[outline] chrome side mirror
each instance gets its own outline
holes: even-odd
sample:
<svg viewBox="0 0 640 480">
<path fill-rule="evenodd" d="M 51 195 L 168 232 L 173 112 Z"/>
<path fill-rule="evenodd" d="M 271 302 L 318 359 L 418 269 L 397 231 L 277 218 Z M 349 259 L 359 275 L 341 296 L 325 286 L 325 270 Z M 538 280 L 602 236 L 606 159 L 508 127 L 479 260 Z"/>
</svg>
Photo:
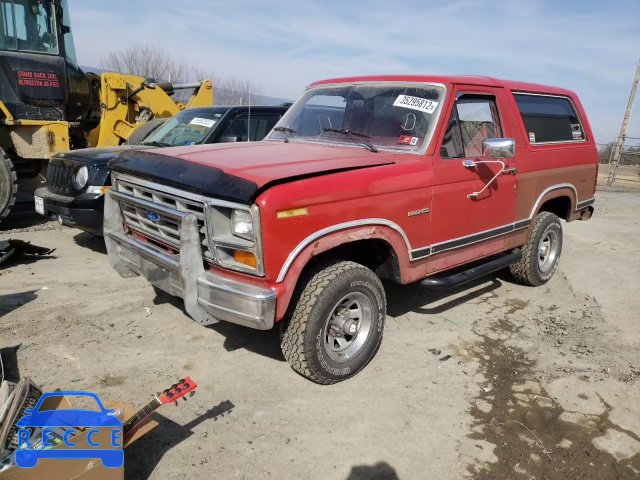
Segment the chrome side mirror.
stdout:
<svg viewBox="0 0 640 480">
<path fill-rule="evenodd" d="M 490 138 L 483 141 L 482 145 L 483 157 L 486 158 L 512 158 L 515 154 L 515 140 L 512 138 Z"/>
<path fill-rule="evenodd" d="M 462 163 L 465 168 L 473 168 L 477 165 L 476 164 L 473 160 L 463 160 L 463 162 Z"/>
</svg>

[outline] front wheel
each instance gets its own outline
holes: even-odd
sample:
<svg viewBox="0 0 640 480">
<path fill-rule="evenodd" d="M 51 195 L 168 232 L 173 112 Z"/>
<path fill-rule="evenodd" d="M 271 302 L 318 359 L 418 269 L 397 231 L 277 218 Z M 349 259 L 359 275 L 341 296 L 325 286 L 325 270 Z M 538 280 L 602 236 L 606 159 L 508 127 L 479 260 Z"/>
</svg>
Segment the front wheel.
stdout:
<svg viewBox="0 0 640 480">
<path fill-rule="evenodd" d="M 17 175 L 13 164 L 1 147 L 0 150 L 0 222 L 9 214 L 15 202 L 18 190 L 17 185 Z"/>
<path fill-rule="evenodd" d="M 381 342 L 386 312 L 386 300 L 383 287 L 379 279 L 370 269 L 354 262 L 342 261 L 315 270 L 301 280 L 297 293 L 298 300 L 290 320 L 284 325 L 281 342 L 282 352 L 292 368 L 301 375 L 319 384 L 332 384 L 350 378 L 364 368 L 375 355 Z"/>
<path fill-rule="evenodd" d="M 540 212 L 534 220 L 527 242 L 522 248 L 522 260 L 510 266 L 511 275 L 520 283 L 531 286 L 539 286 L 550 280 L 557 268 L 562 249 L 563 239 L 562 227 L 559 219 L 556 215 L 549 212 Z"/>
</svg>

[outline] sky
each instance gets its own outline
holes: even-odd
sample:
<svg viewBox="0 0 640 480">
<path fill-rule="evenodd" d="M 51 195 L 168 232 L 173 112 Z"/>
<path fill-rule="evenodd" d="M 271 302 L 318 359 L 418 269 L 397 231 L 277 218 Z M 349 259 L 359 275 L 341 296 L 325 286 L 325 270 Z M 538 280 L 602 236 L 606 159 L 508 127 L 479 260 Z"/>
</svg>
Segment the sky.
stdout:
<svg viewBox="0 0 640 480">
<path fill-rule="evenodd" d="M 101 57 L 111 51 L 141 44 L 158 45 L 182 60 L 223 77 L 235 77 L 253 81 L 265 95 L 295 99 L 308 84 L 316 80 L 345 76 L 377 74 L 472 74 L 552 85 L 567 88 L 579 94 L 598 143 L 612 141 L 619 133 L 636 67 L 640 58 L 640 0 L 359 0 L 286 1 L 235 0 L 229 1 L 197 0 L 68 0 L 79 63 L 99 67 Z M 640 137 L 640 100 L 636 100 L 627 136 Z"/>
</svg>

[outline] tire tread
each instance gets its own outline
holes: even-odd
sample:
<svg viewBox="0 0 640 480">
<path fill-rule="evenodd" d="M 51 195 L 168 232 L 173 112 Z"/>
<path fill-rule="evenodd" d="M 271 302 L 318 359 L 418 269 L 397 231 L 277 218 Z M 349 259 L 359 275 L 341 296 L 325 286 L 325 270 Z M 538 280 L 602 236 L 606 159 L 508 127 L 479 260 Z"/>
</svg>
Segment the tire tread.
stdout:
<svg viewBox="0 0 640 480">
<path fill-rule="evenodd" d="M 292 314 L 284 328 L 281 338 L 281 348 L 285 358 L 293 369 L 301 375 L 319 384 L 328 385 L 340 382 L 343 379 L 336 379 L 325 376 L 321 372 L 314 369 L 308 357 L 312 353 L 305 349 L 305 333 L 308 327 L 309 318 L 313 308 L 323 290 L 341 274 L 356 269 L 362 270 L 373 276 L 384 292 L 378 278 L 372 271 L 357 263 L 349 261 L 338 261 L 338 262 L 320 265 L 308 272 L 306 276 L 299 281 L 293 299 L 298 299 Z M 376 351 L 383 336 L 380 335 L 376 349 Z"/>
<path fill-rule="evenodd" d="M 535 239 L 544 222 L 549 218 L 558 217 L 550 212 L 542 211 L 535 218 L 526 243 L 521 247 L 522 255 L 522 259 L 518 262 L 513 264 L 509 267 L 511 274 L 516 281 L 525 285 L 532 286 L 539 286 L 545 283 L 538 278 L 534 272 L 533 257 L 534 259 L 533 250 L 538 247 L 535 243 Z M 557 261 L 552 272 L 553 273 L 557 267 L 558 263 Z"/>
<path fill-rule="evenodd" d="M 0 222 L 7 217 L 15 203 L 18 190 L 18 180 L 16 171 L 12 161 L 7 157 L 4 151 L 0 148 L 0 161 L 3 165 L 0 168 L 0 175 L 5 176 L 8 171 L 9 199 L 7 204 L 0 210 Z M 0 178 L 0 182 L 6 181 L 5 178 Z"/>
</svg>

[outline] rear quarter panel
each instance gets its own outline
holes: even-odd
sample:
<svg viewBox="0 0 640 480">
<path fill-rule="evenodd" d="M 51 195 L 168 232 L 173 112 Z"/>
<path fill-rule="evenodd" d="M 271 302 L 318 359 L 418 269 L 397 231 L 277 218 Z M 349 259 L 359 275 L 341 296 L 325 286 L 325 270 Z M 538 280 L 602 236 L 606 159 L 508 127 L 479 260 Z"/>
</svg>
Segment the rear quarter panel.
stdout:
<svg viewBox="0 0 640 480">
<path fill-rule="evenodd" d="M 567 90 L 565 94 L 552 93 L 557 96 L 566 96 L 571 100 L 581 120 L 587 138 L 584 142 L 549 144 L 531 144 L 514 97 L 510 91 L 508 98 L 514 113 L 518 128 L 513 130 L 519 135 L 516 139 L 516 159 L 518 175 L 518 196 L 515 221 L 527 219 L 537 213 L 537 209 L 547 200 L 555 197 L 567 195 L 572 199 L 572 209 L 576 208 L 577 203 L 594 198 L 597 172 L 598 156 L 592 131 L 581 103 L 576 94 Z M 541 197 L 546 190 L 567 183 L 573 187 L 554 188 Z M 541 200 L 535 210 L 537 200 Z M 546 92 L 528 92 L 544 94 Z"/>
</svg>

